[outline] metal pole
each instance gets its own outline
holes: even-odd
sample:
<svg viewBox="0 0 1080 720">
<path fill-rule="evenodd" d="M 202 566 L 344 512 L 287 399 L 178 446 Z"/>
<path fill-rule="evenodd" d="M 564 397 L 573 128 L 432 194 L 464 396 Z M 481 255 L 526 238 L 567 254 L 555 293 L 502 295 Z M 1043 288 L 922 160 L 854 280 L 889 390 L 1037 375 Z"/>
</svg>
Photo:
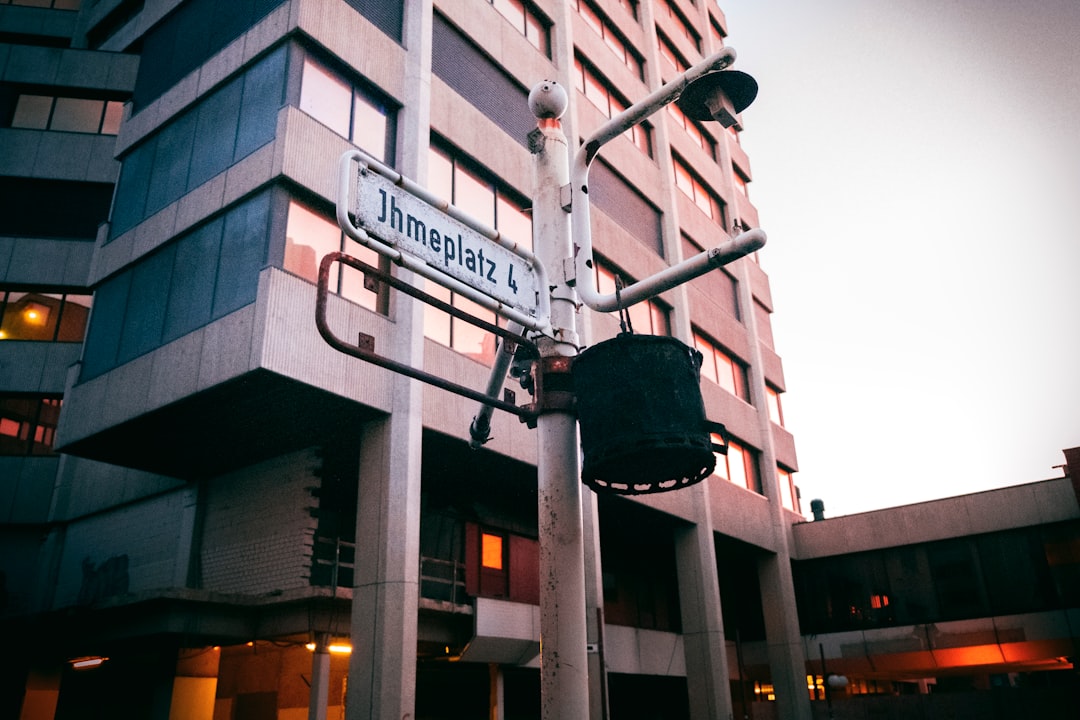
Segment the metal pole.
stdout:
<svg viewBox="0 0 1080 720">
<path fill-rule="evenodd" d="M 533 237 L 536 254 L 543 266 L 551 269 L 551 336 L 537 339 L 540 356 L 537 368 L 538 500 L 540 547 L 541 717 L 547 720 L 579 720 L 588 716 L 589 699 L 583 525 L 576 419 L 572 411 L 568 371 L 571 358 L 579 351 L 576 329 L 577 298 L 565 272 L 573 260 L 569 214 L 562 208 L 561 190 L 569 181 L 568 143 L 558 119 L 566 110 L 566 91 L 555 81 L 545 81 L 533 88 L 528 104 L 538 118 L 538 127 L 530 136 L 530 148 L 534 157 Z"/>
<path fill-rule="evenodd" d="M 316 637 L 312 663 L 312 677 L 310 687 L 308 720 L 327 720 L 328 701 L 330 674 L 329 635 L 320 632 Z"/>
<path fill-rule="evenodd" d="M 819 652 L 820 656 L 823 682 L 823 690 L 825 698 L 828 718 L 834 718 L 829 683 L 829 675 L 826 666 L 825 655 L 822 643 L 819 643 Z"/>
</svg>

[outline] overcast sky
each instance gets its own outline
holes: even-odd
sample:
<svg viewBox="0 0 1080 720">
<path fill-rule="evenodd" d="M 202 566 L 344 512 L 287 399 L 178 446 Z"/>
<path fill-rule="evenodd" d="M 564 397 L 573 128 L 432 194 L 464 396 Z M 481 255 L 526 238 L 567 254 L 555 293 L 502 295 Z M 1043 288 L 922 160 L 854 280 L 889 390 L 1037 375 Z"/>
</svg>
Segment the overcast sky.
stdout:
<svg viewBox="0 0 1080 720">
<path fill-rule="evenodd" d="M 743 140 L 754 172 L 750 192 L 770 241 L 760 257 L 773 286 L 775 342 L 785 364 L 785 422 L 795 437 L 804 510 L 812 498 L 824 498 L 828 517 L 1062 476 L 1063 449 L 1080 443 L 1080 1 L 908 0 L 724 0 L 731 46 L 739 53 L 735 67 L 753 75 L 761 85 L 757 101 L 745 111 Z"/>
</svg>

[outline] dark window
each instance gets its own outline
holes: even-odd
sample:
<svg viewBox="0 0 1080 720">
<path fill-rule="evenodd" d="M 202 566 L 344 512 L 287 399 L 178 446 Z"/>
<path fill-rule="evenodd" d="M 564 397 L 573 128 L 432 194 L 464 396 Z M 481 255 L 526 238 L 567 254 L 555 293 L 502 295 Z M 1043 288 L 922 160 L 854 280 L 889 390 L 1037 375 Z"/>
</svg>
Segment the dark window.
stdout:
<svg viewBox="0 0 1080 720">
<path fill-rule="evenodd" d="M 528 92 L 493 62 L 475 45 L 446 21 L 442 16 L 435 13 L 432 46 L 432 69 L 434 73 L 520 144 L 526 147 L 528 134 L 536 127 L 536 119 L 528 107 Z"/>
<path fill-rule="evenodd" d="M 6 208 L 19 208 L 18 212 L 0 212 L 0 235 L 18 237 L 43 237 L 92 240 L 96 237 L 98 226 L 107 219 L 113 191 L 112 184 L 14 177 L 0 177 L 0 195 Z"/>
<path fill-rule="evenodd" d="M 619 498 L 605 496 L 599 498 L 600 538 L 603 567 L 603 594 L 605 619 L 609 624 L 677 632 L 681 631 L 681 622 L 673 527 L 660 513 Z"/>
<path fill-rule="evenodd" d="M 115 238 L 159 210 L 273 139 L 276 127 L 277 111 L 283 103 L 285 75 L 286 51 L 282 46 L 250 68 L 247 72 L 205 98 L 195 107 L 187 110 L 124 157 L 112 217 L 111 238 Z"/>
<path fill-rule="evenodd" d="M 267 192 L 258 195 L 147 257 L 103 283 L 95 292 L 95 308 L 84 351 L 82 380 L 90 379 L 161 345 L 254 301 L 257 291 L 258 272 L 266 263 L 271 195 Z"/>
<path fill-rule="evenodd" d="M 6 394 L 0 396 L 0 456 L 53 455 L 53 444 L 62 401 L 59 396 Z"/>
<path fill-rule="evenodd" d="M 661 212 L 647 200 L 605 163 L 599 160 L 593 163 L 590 172 L 590 195 L 594 207 L 608 215 L 632 236 L 662 256 L 661 221 Z"/>
<path fill-rule="evenodd" d="M 136 112 L 160 96 L 185 76 L 246 31 L 285 0 L 257 0 L 245 2 L 219 2 L 215 0 L 190 0 L 147 33 L 144 40 L 142 58 L 133 98 Z"/>
<path fill-rule="evenodd" d="M 1006 614 L 1020 614 L 1075 606 L 1080 569 L 1080 523 L 1072 522 L 1050 526 L 1020 529 L 793 563 L 801 629 L 804 634 L 930 623 Z M 1061 576 L 1072 578 L 1062 583 Z"/>
<path fill-rule="evenodd" d="M 400 43 L 402 39 L 403 27 L 403 10 L 404 4 L 403 0 L 345 0 L 348 4 L 369 20 L 384 33 Z"/>
</svg>

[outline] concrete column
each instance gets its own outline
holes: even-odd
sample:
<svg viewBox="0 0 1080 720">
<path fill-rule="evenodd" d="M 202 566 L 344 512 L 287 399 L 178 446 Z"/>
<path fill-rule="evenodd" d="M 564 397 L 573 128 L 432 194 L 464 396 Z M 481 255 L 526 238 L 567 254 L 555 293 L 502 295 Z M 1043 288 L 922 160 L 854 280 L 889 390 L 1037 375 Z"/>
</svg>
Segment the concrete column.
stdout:
<svg viewBox="0 0 1080 720">
<path fill-rule="evenodd" d="M 419 542 L 422 424 L 422 384 L 401 376 L 393 376 L 391 416 L 368 423 L 361 431 L 361 468 L 358 491 L 356 562 L 351 624 L 352 653 L 350 659 L 346 703 L 346 719 L 355 720 L 413 718 L 415 713 L 417 622 L 419 587 Z M 399 116 L 397 166 L 402 173 L 422 184 L 426 182 L 430 123 L 432 0 L 405 0 L 403 29 L 404 43 L 411 50 L 406 56 L 403 108 Z M 398 292 L 391 299 L 390 313 L 396 327 L 385 353 L 397 361 L 419 368 L 423 365 L 423 305 Z M 405 281 L 415 281 L 411 273 L 398 273 Z"/>
<path fill-rule="evenodd" d="M 745 323 L 751 339 L 749 378 L 751 401 L 757 412 L 762 441 L 760 470 L 763 492 L 769 502 L 771 527 L 777 552 L 759 561 L 758 570 L 766 634 L 767 650 L 779 720 L 810 720 L 811 708 L 806 682 L 806 660 L 798 620 L 790 558 L 790 527 L 777 482 L 777 464 L 772 432 L 772 423 L 768 416 L 766 387 L 761 349 L 749 271 L 752 260 L 745 257 L 738 265 L 739 297 Z"/>
<path fill-rule="evenodd" d="M 677 529 L 674 534 L 689 701 L 690 717 L 694 720 L 730 719 L 733 712 L 715 552 L 708 496 L 708 480 L 678 492 L 695 494 L 694 506 L 700 509 L 698 522 L 691 526 Z"/>
</svg>

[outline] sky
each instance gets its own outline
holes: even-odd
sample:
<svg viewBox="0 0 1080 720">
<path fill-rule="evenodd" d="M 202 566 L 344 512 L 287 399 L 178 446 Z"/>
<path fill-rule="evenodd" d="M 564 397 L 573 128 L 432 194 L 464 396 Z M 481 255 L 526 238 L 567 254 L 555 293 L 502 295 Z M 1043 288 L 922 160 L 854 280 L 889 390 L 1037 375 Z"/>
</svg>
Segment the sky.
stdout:
<svg viewBox="0 0 1080 720">
<path fill-rule="evenodd" d="M 737 68 L 754 76 L 760 88 L 757 100 L 743 114 L 742 142 L 752 162 L 751 196 L 770 241 L 759 255 L 772 287 L 774 340 L 785 371 L 784 422 L 795 438 L 803 509 L 820 497 L 830 517 L 1062 477 L 1063 448 L 1080 446 L 1080 47 L 1080 0 L 1049 0 L 1021 3 L 998 0 L 722 0 Z"/>
</svg>

